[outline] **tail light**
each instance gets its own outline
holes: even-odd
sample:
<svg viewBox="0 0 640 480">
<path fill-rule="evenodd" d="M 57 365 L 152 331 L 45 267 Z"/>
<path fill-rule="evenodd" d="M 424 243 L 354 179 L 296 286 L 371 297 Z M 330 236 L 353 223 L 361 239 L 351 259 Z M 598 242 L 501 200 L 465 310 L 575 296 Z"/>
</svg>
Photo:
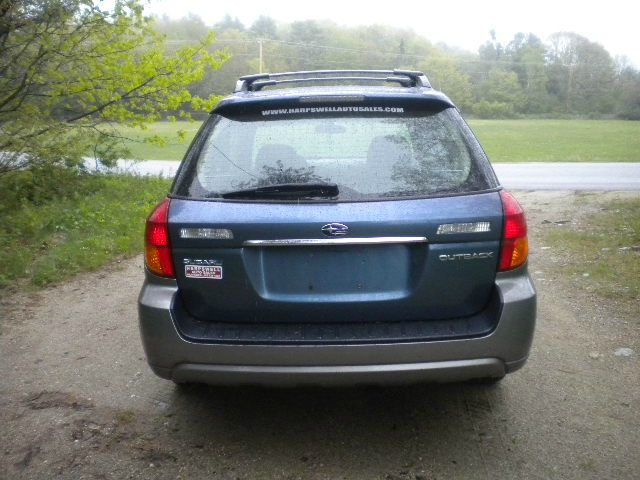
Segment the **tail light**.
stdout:
<svg viewBox="0 0 640 480">
<path fill-rule="evenodd" d="M 515 198 L 509 193 L 503 190 L 500 195 L 502 201 L 504 216 L 504 224 L 502 237 L 498 270 L 503 271 L 510 270 L 518 267 L 525 263 L 528 253 L 527 227 L 524 212 Z"/>
<path fill-rule="evenodd" d="M 157 205 L 148 218 L 146 222 L 145 235 L 145 262 L 146 266 L 153 274 L 164 277 L 175 278 L 170 248 L 168 225 L 168 214 L 170 203 L 170 198 L 165 198 L 161 203 Z"/>
</svg>

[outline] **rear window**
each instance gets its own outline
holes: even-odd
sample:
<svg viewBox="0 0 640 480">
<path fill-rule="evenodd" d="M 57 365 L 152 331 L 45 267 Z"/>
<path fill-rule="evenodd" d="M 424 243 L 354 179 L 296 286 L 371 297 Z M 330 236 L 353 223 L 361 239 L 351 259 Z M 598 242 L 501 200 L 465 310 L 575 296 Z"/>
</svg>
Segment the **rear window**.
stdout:
<svg viewBox="0 0 640 480">
<path fill-rule="evenodd" d="M 231 118 L 215 115 L 200 134 L 205 136 L 177 183 L 175 195 L 200 198 L 222 198 L 232 192 L 284 184 L 336 184 L 339 192 L 331 201 L 350 201 L 384 199 L 480 191 L 498 186 L 478 143 L 454 109 L 406 114 L 401 108 L 376 114 L 328 113 L 295 116 L 276 110 L 268 114 L 239 116 Z M 313 195 L 306 191 L 307 199 L 314 200 Z"/>
</svg>

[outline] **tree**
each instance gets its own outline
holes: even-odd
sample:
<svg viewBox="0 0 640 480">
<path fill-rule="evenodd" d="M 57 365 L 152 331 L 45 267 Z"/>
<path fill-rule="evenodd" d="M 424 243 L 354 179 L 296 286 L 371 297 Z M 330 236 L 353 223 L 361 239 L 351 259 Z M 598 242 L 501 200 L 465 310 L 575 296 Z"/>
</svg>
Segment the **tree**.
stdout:
<svg viewBox="0 0 640 480">
<path fill-rule="evenodd" d="M 232 52 L 231 57 L 220 70 L 208 72 L 202 82 L 195 85 L 199 91 L 205 92 L 214 92 L 215 94 L 224 95 L 232 92 L 239 76 L 256 73 L 259 68 L 258 62 L 259 52 L 259 48 L 257 40 L 253 38 L 248 31 L 242 31 L 235 29 L 230 29 L 219 33 L 216 37 L 215 47 Z"/>
<path fill-rule="evenodd" d="M 516 113 L 522 111 L 525 99 L 517 75 L 513 72 L 498 68 L 494 68 L 489 73 L 486 80 L 482 82 L 479 88 L 479 98 L 480 102 L 474 107 L 474 112 L 483 117 L 511 117 Z"/>
<path fill-rule="evenodd" d="M 504 52 L 504 47 L 497 41 L 496 37 L 496 33 L 493 29 L 489 32 L 490 34 L 491 40 L 486 42 L 479 47 L 478 51 L 480 60 L 488 64 L 492 64 L 501 60 Z"/>
<path fill-rule="evenodd" d="M 186 87 L 202 78 L 209 69 L 218 69 L 229 57 L 221 51 L 208 52 L 208 47 L 214 39 L 211 32 L 195 45 L 177 48 L 170 55 L 165 47 L 164 38 L 154 30 L 152 20 L 144 17 L 141 5 L 137 0 L 116 0 L 112 9 L 104 10 L 90 0 L 10 0 L 0 3 L 0 173 L 32 166 L 45 165 L 78 166 L 84 155 L 91 152 L 108 163 L 123 153 L 121 138 L 113 127 L 118 124 L 141 127 L 159 118 L 163 111 L 172 111 L 181 116 L 190 116 L 186 108 L 194 110 L 209 109 L 218 99 L 213 96 L 203 98 L 192 95 Z"/>
<path fill-rule="evenodd" d="M 226 14 L 223 19 L 223 20 L 215 24 L 215 28 L 220 31 L 233 30 L 244 31 L 245 28 L 241 21 L 236 17 L 232 17 L 228 14 Z"/>
<path fill-rule="evenodd" d="M 250 30 L 253 35 L 258 38 L 275 39 L 277 36 L 277 25 L 274 19 L 267 16 L 262 15 L 251 25 Z"/>
<path fill-rule="evenodd" d="M 618 104 L 617 111 L 620 118 L 631 120 L 640 120 L 640 72 L 627 65 L 622 65 L 618 74 L 617 84 L 618 98 Z"/>
<path fill-rule="evenodd" d="M 548 54 L 550 65 L 550 92 L 557 95 L 566 112 L 591 113 L 600 113 L 609 112 L 613 109 L 614 99 L 610 89 L 615 77 L 614 63 L 608 52 L 600 45 L 590 41 L 586 38 L 572 32 L 560 32 L 552 35 L 550 48 Z"/>
<path fill-rule="evenodd" d="M 456 104 L 462 111 L 471 109 L 473 98 L 473 91 L 469 76 L 461 72 L 452 58 L 444 55 L 433 54 L 428 60 L 420 64 L 419 68 L 425 72 L 434 88 L 444 91 Z"/>
<path fill-rule="evenodd" d="M 548 80 L 545 60 L 546 48 L 540 39 L 532 34 L 517 33 L 514 38 L 505 48 L 505 56 L 511 63 L 511 68 L 517 75 L 525 97 L 525 104 L 523 110 L 528 113 L 541 113 L 549 110 L 550 98 L 547 89 Z"/>
<path fill-rule="evenodd" d="M 506 45 L 498 42 L 495 31 L 476 54 L 442 44 L 434 45 L 411 30 L 378 25 L 347 27 L 328 21 L 277 23 L 268 17 L 260 17 L 246 30 L 234 19 L 227 16 L 212 48 L 227 50 L 233 57 L 221 69 L 208 72 L 202 80 L 187 87 L 192 95 L 206 96 L 210 93 L 225 94 L 232 90 L 238 76 L 257 72 L 259 68 L 259 39 L 262 43 L 263 71 L 270 72 L 315 69 L 379 69 L 398 68 L 424 70 L 434 86 L 448 94 L 463 111 L 486 117 L 506 117 L 522 114 L 542 115 L 558 111 L 573 114 L 617 114 L 625 118 L 636 116 L 638 71 L 627 63 L 616 65 L 602 47 L 574 34 L 556 34 L 548 46 L 532 33 L 517 33 Z M 179 20 L 159 19 L 156 25 L 168 35 L 170 47 L 177 47 L 195 39 L 205 26 L 196 16 Z"/>
<path fill-rule="evenodd" d="M 190 12 L 187 16 L 180 19 L 172 19 L 165 15 L 161 17 L 155 17 L 153 25 L 155 31 L 165 36 L 169 45 L 183 45 L 188 42 L 195 43 L 207 35 L 210 29 L 205 24 L 202 18 Z"/>
<path fill-rule="evenodd" d="M 285 52 L 289 58 L 289 69 L 318 69 L 325 68 L 327 53 L 326 49 L 320 47 L 329 43 L 325 30 L 315 20 L 307 20 L 305 21 L 296 21 L 290 24 L 287 38 L 289 45 L 284 46 Z"/>
</svg>

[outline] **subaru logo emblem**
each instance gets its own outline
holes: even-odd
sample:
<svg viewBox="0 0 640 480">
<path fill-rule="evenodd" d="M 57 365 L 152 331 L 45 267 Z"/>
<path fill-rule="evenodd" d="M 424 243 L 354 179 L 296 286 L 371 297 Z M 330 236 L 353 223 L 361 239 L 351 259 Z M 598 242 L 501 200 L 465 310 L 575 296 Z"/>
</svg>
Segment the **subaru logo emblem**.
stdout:
<svg viewBox="0 0 640 480">
<path fill-rule="evenodd" d="M 332 223 L 322 226 L 321 231 L 327 236 L 343 236 L 347 234 L 349 229 L 346 225 L 339 223 Z"/>
</svg>

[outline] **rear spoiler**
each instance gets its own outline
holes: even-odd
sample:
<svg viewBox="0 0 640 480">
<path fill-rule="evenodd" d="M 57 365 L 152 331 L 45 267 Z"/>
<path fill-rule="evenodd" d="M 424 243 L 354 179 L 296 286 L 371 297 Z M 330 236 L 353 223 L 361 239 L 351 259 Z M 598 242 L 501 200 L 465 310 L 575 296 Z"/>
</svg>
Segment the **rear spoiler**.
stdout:
<svg viewBox="0 0 640 480">
<path fill-rule="evenodd" d="M 325 90 L 315 91 L 307 90 L 285 93 L 278 95 L 265 95 L 257 94 L 233 95 L 222 99 L 210 113 L 215 114 L 228 115 L 250 114 L 268 110 L 279 110 L 294 109 L 290 113 L 300 114 L 306 112 L 313 113 L 321 107 L 336 111 L 341 107 L 352 108 L 352 112 L 357 112 L 359 107 L 364 107 L 360 111 L 365 112 L 370 111 L 370 107 L 382 107 L 384 112 L 387 107 L 391 107 L 393 112 L 397 111 L 396 107 L 401 107 L 402 111 L 441 110 L 447 108 L 456 108 L 450 99 L 443 94 L 434 90 L 409 94 L 400 92 L 392 93 L 387 90 L 381 92 L 367 91 L 345 91 Z"/>
</svg>

